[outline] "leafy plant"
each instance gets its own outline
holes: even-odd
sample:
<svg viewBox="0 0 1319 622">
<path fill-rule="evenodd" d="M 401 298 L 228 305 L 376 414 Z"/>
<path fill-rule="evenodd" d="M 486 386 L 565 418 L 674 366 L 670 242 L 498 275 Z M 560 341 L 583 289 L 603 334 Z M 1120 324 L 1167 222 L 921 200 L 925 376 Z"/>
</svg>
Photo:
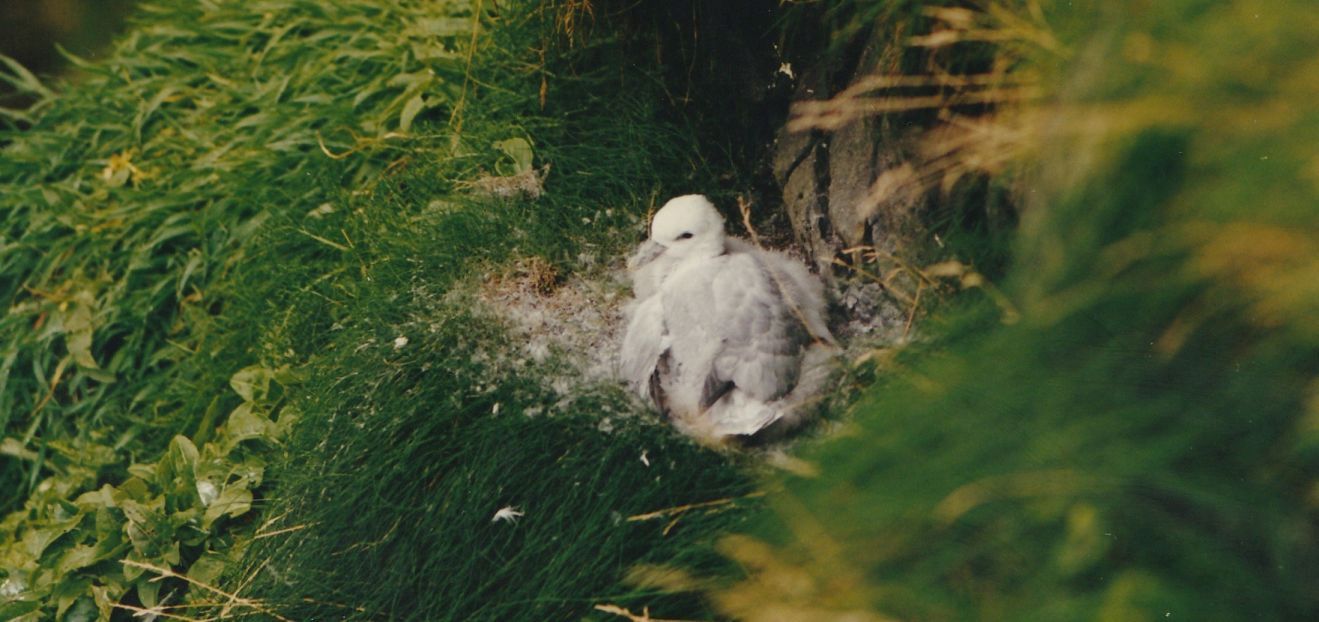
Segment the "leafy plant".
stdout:
<svg viewBox="0 0 1319 622">
<path fill-rule="evenodd" d="M 30 487 L 40 479 L 47 440 L 75 436 L 93 422 L 140 440 L 155 437 L 157 451 L 170 430 L 194 423 L 234 368 L 219 373 L 206 358 L 220 356 L 244 366 L 243 338 L 216 325 L 226 303 L 223 282 L 243 260 L 245 244 L 271 215 L 294 206 L 322 204 L 328 197 L 322 175 L 358 181 L 381 173 L 391 160 L 391 143 L 405 138 L 419 114 L 460 100 L 464 63 L 457 49 L 474 23 L 470 4 L 453 3 L 442 20 L 431 9 L 411 4 L 261 2 L 246 6 L 148 2 L 139 7 L 136 25 L 104 62 L 79 64 L 79 86 L 57 96 L 11 62 L 8 82 L 44 98 L 27 111 L 9 111 L 1 176 L 5 239 L 0 271 L 0 293 L 10 311 L 1 319 L 0 396 L 8 406 L 0 417 L 2 433 L 37 451 L 36 461 L 11 464 L 5 471 L 25 471 L 13 484 Z M 379 157 L 345 157 L 360 151 L 379 153 Z M 295 185 L 270 183 L 279 178 L 300 180 Z"/>
<path fill-rule="evenodd" d="M 185 436 L 175 436 L 156 463 L 128 465 L 129 477 L 113 485 L 98 484 L 97 470 L 114 464 L 114 452 L 95 443 L 73 443 L 51 461 L 59 472 L 43 480 L 23 510 L 9 514 L 0 526 L 0 571 L 4 572 L 5 600 L 0 606 L 6 620 L 107 619 L 114 608 L 147 609 L 192 605 L 201 595 L 188 591 L 188 584 L 214 584 L 241 548 L 233 548 L 234 539 L 253 536 L 254 526 L 248 518 L 257 492 L 264 480 L 269 445 L 278 443 L 294 419 L 287 410 L 274 422 L 269 417 L 271 380 L 288 372 L 250 367 L 235 374 L 231 384 L 242 400 L 213 440 L 199 447 Z"/>
<path fill-rule="evenodd" d="M 546 406 L 536 369 L 503 370 L 487 379 L 426 338 L 416 318 L 485 337 L 479 344 L 494 354 L 511 346 L 442 300 L 458 283 L 470 288 L 490 266 L 531 256 L 562 267 L 584 253 L 617 254 L 630 243 L 641 213 L 661 186 L 698 178 L 687 151 L 695 140 L 680 127 L 658 120 L 653 97 L 622 90 L 602 98 L 591 89 L 620 74 L 608 63 L 581 73 L 566 59 L 549 66 L 530 49 L 551 37 L 548 14 L 534 6 L 491 7 L 480 3 L 319 3 L 297 0 L 247 3 L 145 2 L 129 32 L 105 61 L 82 62 L 78 81 L 51 90 L 14 65 L 6 76 L 42 98 L 31 110 L 6 112 L 0 175 L 4 254 L 0 252 L 0 292 L 11 311 L 0 320 L 0 399 L 13 407 L 0 412 L 0 480 L 13 495 L 1 499 L 4 615 L 80 620 L 141 615 L 191 615 L 212 604 L 216 615 L 281 616 L 280 610 L 338 606 L 306 602 L 307 594 L 353 596 L 363 610 L 391 610 L 401 591 L 354 592 L 362 572 L 379 573 L 379 559 L 350 567 L 318 556 L 329 548 L 415 545 L 416 559 L 455 559 L 454 542 L 481 556 L 487 541 L 416 532 L 434 526 L 421 520 L 382 534 L 361 517 L 397 523 L 398 504 L 362 508 L 352 493 L 320 498 L 315 475 L 354 461 L 369 466 L 343 475 L 390 484 L 400 504 L 425 496 L 408 464 L 429 446 L 462 446 L 453 429 L 477 429 L 493 442 L 466 456 L 470 472 L 494 471 L 515 447 L 492 439 L 514 437 L 582 450 L 568 455 L 539 453 L 522 478 L 576 457 L 553 483 L 528 488 L 526 525 L 570 525 L 579 505 L 555 500 L 624 465 L 648 467 L 596 428 L 592 407 L 627 408 L 609 387 L 554 418 L 474 420 L 479 399 L 436 418 L 408 397 L 441 401 L 468 394 L 458 381 L 499 383 L 510 412 Z M 662 483 L 643 470 L 610 491 L 618 503 L 597 513 L 564 551 L 537 535 L 542 566 L 591 568 L 590 573 L 550 573 L 526 585 L 554 611 L 589 611 L 589 596 L 613 590 L 630 560 L 652 554 L 697 555 L 687 548 L 732 515 L 689 521 L 693 533 L 670 539 L 648 525 L 619 524 L 615 514 L 741 491 L 745 481 L 720 458 L 699 453 L 662 426 L 633 426 L 627 438 L 673 449 Z M 490 199 L 470 190 L 483 176 L 529 174 L 547 190 L 537 201 Z M 435 471 L 432 480 L 477 499 L 496 494 L 498 480 L 467 486 L 452 471 Z M 457 580 L 413 615 L 472 605 L 449 597 L 466 588 Z M 295 586 L 263 569 L 272 549 L 294 561 Z M 371 462 L 382 442 L 397 445 L 391 459 Z M 382 405 L 367 416 L 345 418 L 362 402 Z M 416 330 L 410 347 L 392 347 L 403 330 Z M 293 514 L 258 515 L 271 500 Z M 427 431 L 412 444 L 397 443 L 412 428 Z M 610 56 L 585 46 L 562 54 Z"/>
</svg>

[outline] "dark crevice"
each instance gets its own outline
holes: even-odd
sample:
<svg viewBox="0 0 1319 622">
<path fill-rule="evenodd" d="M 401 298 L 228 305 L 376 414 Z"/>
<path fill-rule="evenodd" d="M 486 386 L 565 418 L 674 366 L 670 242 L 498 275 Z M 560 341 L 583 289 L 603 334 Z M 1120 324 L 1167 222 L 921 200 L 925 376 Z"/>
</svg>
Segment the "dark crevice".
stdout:
<svg viewBox="0 0 1319 622">
<path fill-rule="evenodd" d="M 815 196 L 814 207 L 814 213 L 808 214 L 807 219 L 808 226 L 817 232 L 819 240 L 830 241 L 832 237 L 832 227 L 828 217 L 829 212 L 830 164 L 829 146 L 827 138 L 822 132 L 814 131 L 811 136 L 815 154 L 814 165 Z M 815 249 L 818 258 L 820 249 Z"/>
</svg>

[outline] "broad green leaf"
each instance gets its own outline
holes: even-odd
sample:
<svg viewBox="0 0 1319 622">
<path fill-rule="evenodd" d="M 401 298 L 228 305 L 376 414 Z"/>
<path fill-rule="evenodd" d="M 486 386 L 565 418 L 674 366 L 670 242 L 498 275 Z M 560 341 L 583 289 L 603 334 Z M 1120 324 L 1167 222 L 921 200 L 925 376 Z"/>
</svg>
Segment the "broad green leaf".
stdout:
<svg viewBox="0 0 1319 622">
<path fill-rule="evenodd" d="M 58 581 L 50 593 L 57 606 L 56 618 L 67 620 L 74 616 L 64 617 L 66 612 L 80 599 L 85 598 L 91 583 L 91 579 L 86 577 L 70 577 L 65 574 L 62 579 Z"/>
<path fill-rule="evenodd" d="M 240 370 L 233 375 L 230 380 L 230 385 L 237 394 L 246 402 L 253 402 L 265 396 L 268 392 L 271 375 L 270 371 L 258 365 L 253 365 Z"/>
<path fill-rule="evenodd" d="M 280 440 L 286 438 L 302 414 L 294 405 L 288 405 L 279 410 L 278 417 L 272 424 L 270 431 L 271 436 L 276 440 Z"/>
<path fill-rule="evenodd" d="M 147 560 L 177 558 L 177 536 L 175 528 L 161 511 L 128 500 L 122 507 L 127 518 L 124 529 L 136 553 Z M 126 570 L 125 575 L 129 574 Z"/>
<path fill-rule="evenodd" d="M 253 455 L 248 455 L 240 462 L 230 466 L 227 474 L 247 484 L 249 488 L 256 488 L 262 483 L 266 466 L 264 461 L 260 458 Z"/>
<path fill-rule="evenodd" d="M 83 596 L 76 600 L 63 618 L 63 622 L 96 622 L 100 617 L 100 610 L 95 600 L 89 596 Z"/>
<path fill-rule="evenodd" d="M 250 402 L 239 405 L 230 415 L 226 428 L 230 445 L 235 445 L 243 441 L 256 438 L 270 438 L 272 423 L 265 417 L 253 411 Z"/>
<path fill-rule="evenodd" d="M 97 552 L 95 547 L 81 544 L 73 547 L 65 553 L 55 567 L 56 572 L 62 576 L 67 575 L 75 571 L 86 567 L 96 562 Z"/>
<path fill-rule="evenodd" d="M 250 511 L 253 495 L 244 484 L 235 483 L 228 486 L 222 491 L 217 499 L 206 510 L 202 522 L 203 529 L 209 530 L 215 521 L 224 516 L 236 517 Z"/>
<path fill-rule="evenodd" d="M 181 560 L 180 547 L 180 542 L 171 535 L 169 538 L 169 542 L 164 552 L 161 557 L 169 566 L 174 566 L 179 564 Z"/>
<path fill-rule="evenodd" d="M 501 151 L 512 159 L 514 163 L 514 169 L 513 174 L 521 173 L 530 170 L 533 164 L 533 151 L 531 143 L 523 138 L 516 137 L 494 142 L 492 146 Z"/>
<path fill-rule="evenodd" d="M 144 576 L 145 570 L 139 566 L 127 564 L 121 564 L 122 573 L 125 580 L 130 583 L 135 581 Z M 125 559 L 138 562 L 142 562 L 143 560 L 129 554 Z"/>
<path fill-rule="evenodd" d="M 307 375 L 305 371 L 296 369 L 286 364 L 278 367 L 271 371 L 271 378 L 283 386 L 290 386 L 302 382 Z"/>
<path fill-rule="evenodd" d="M 31 600 L 19 600 L 0 603 L 0 620 L 11 620 L 16 621 L 22 619 L 23 615 L 38 611 L 41 605 L 39 601 Z"/>
<path fill-rule="evenodd" d="M 30 528 L 24 532 L 22 540 L 24 548 L 32 560 L 39 559 L 49 546 L 62 536 L 68 533 L 77 527 L 81 521 L 81 516 L 77 516 L 67 520 L 58 522 L 39 528 Z"/>
<path fill-rule="evenodd" d="M 225 556 L 212 552 L 207 552 L 198 558 L 187 571 L 187 578 L 202 584 L 214 586 L 226 568 L 228 561 Z"/>
<path fill-rule="evenodd" d="M 97 508 L 95 522 L 96 536 L 99 541 L 105 541 L 112 537 L 117 540 L 121 540 L 123 519 L 119 513 L 111 510 L 108 506 Z"/>
<path fill-rule="evenodd" d="M 124 499 L 119 502 L 127 520 L 131 524 L 145 524 L 152 521 L 152 510 L 144 504 L 134 500 L 128 499 Z"/>
<path fill-rule="evenodd" d="M 172 440 L 170 451 L 175 452 L 180 465 L 185 465 L 190 468 L 196 465 L 199 453 L 198 450 L 191 440 L 181 435 L 176 435 Z"/>
<path fill-rule="evenodd" d="M 134 585 L 139 599 L 145 608 L 151 608 L 157 606 L 159 591 L 162 583 L 156 576 L 145 574 L 138 578 Z"/>
<path fill-rule="evenodd" d="M 146 502 L 151 494 L 146 481 L 155 481 L 157 468 L 153 465 L 134 465 L 128 469 L 134 476 L 115 487 L 113 495 L 116 505 L 121 507 L 125 500 L 133 500 L 139 502 Z"/>
<path fill-rule="evenodd" d="M 106 535 L 99 538 L 95 545 L 95 559 L 94 563 L 99 563 L 108 559 L 117 558 L 130 548 L 124 540 L 122 527 L 122 523 L 119 523 L 120 530 Z"/>
<path fill-rule="evenodd" d="M 74 504 L 84 510 L 91 511 L 99 508 L 110 507 L 114 506 L 113 495 L 114 488 L 106 484 L 95 490 L 84 493 L 75 498 Z"/>
<path fill-rule="evenodd" d="M 83 513 L 78 505 L 63 499 L 56 499 L 51 507 L 51 515 L 57 520 L 67 520 L 77 516 L 81 516 Z"/>
<path fill-rule="evenodd" d="M 114 605 L 119 602 L 127 588 L 117 582 L 112 578 L 106 576 L 106 585 L 93 584 L 90 588 L 99 614 L 98 621 L 103 622 L 109 621 L 114 610 Z"/>
</svg>

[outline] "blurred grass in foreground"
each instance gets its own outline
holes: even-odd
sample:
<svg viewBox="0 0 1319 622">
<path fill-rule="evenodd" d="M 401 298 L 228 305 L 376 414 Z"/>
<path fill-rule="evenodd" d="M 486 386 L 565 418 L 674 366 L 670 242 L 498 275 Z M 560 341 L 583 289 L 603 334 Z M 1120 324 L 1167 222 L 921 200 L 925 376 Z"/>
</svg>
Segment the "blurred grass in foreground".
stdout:
<svg viewBox="0 0 1319 622">
<path fill-rule="evenodd" d="M 1000 108 L 996 117 L 1022 156 L 1010 165 L 1026 205 L 1005 290 L 1020 317 L 1008 317 L 973 290 L 926 328 L 941 345 L 896 357 L 854 410 L 855 420 L 838 438 L 824 440 L 803 454 L 820 476 L 777 478 L 768 502 L 774 511 L 749 535 L 724 539 L 721 550 L 747 568 L 748 578 L 713 593 L 724 613 L 748 620 L 1045 620 L 1300 620 L 1319 616 L 1319 378 L 1319 158 L 1319 59 L 1314 44 L 1319 22 L 1307 2 L 1180 2 L 994 3 L 971 13 L 970 27 L 943 26 L 945 40 L 996 36 L 1015 73 L 1040 81 L 1042 98 Z"/>
</svg>

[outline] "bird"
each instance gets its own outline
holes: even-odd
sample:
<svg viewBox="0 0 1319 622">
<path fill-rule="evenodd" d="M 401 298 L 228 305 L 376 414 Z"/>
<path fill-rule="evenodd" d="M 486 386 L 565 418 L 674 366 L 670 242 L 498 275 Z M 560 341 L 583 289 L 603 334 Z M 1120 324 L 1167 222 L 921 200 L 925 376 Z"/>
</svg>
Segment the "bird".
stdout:
<svg viewBox="0 0 1319 622">
<path fill-rule="evenodd" d="M 628 260 L 634 294 L 619 357 L 619 374 L 641 398 L 649 400 L 683 430 L 700 438 L 750 437 L 770 427 L 795 424 L 822 383 L 819 368 L 839 349 L 827 326 L 823 285 L 804 265 L 783 254 L 725 235 L 725 220 L 706 196 L 693 194 L 672 198 L 653 215 L 649 237 Z"/>
</svg>

